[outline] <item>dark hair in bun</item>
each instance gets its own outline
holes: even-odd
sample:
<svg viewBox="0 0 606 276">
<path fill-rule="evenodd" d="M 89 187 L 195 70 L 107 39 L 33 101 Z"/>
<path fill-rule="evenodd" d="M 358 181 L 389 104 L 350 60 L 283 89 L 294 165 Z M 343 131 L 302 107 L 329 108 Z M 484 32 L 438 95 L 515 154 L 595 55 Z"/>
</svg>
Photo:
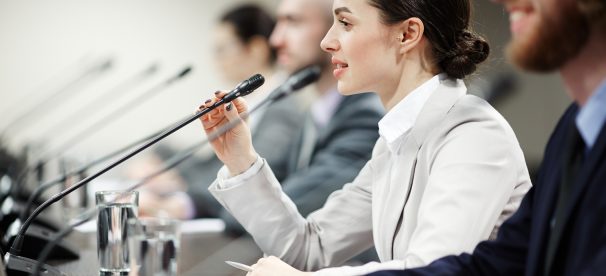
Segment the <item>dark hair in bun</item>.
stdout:
<svg viewBox="0 0 606 276">
<path fill-rule="evenodd" d="M 490 52 L 490 48 L 486 40 L 479 35 L 471 31 L 469 25 L 471 13 L 471 7 L 470 0 L 368 0 L 371 5 L 379 10 L 384 23 L 390 25 L 396 24 L 413 17 L 419 18 L 424 24 L 425 31 L 424 35 L 430 41 L 437 64 L 443 72 L 454 78 L 462 78 L 475 72 L 478 64 L 486 60 Z"/>
</svg>

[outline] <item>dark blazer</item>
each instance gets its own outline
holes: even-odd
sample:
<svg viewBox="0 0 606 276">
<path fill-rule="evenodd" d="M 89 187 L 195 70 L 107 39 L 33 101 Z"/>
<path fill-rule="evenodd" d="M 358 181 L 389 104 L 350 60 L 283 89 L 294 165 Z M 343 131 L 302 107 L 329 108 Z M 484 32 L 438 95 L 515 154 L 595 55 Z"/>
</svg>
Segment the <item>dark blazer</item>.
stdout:
<svg viewBox="0 0 606 276">
<path fill-rule="evenodd" d="M 550 221 L 554 211 L 563 169 L 563 160 L 566 149 L 566 138 L 575 121 L 578 106 L 573 104 L 565 113 L 548 142 L 542 167 L 534 187 L 528 192 L 516 213 L 501 226 L 497 240 L 480 243 L 472 254 L 445 257 L 434 262 L 426 267 L 403 271 L 386 271 L 369 274 L 374 276 L 401 275 L 488 275 L 492 276 L 507 275 L 545 275 L 544 271 Z M 603 124 L 601 132 L 596 143 L 586 156 L 584 162 L 572 184 L 570 199 L 572 203 L 566 209 L 565 226 L 556 251 L 550 275 L 568 275 L 573 276 L 606 275 L 606 130 Z"/>
<path fill-rule="evenodd" d="M 297 162 L 300 151 L 300 139 L 296 138 L 289 149 L 284 151 L 288 157 L 284 162 L 276 162 L 271 160 L 268 155 L 281 151 L 266 140 L 262 140 L 255 143 L 255 147 L 260 156 L 266 159 L 269 165 L 282 185 L 285 192 L 295 203 L 300 213 L 304 216 L 322 207 L 328 196 L 334 191 L 339 189 L 345 184 L 352 181 L 364 165 L 370 158 L 374 144 L 378 138 L 378 122 L 384 114 L 384 109 L 376 95 L 369 93 L 345 97 L 340 104 L 326 127 L 317 131 L 317 139 L 311 155 L 310 164 L 302 169 L 297 167 Z M 238 235 L 246 232 L 240 225 L 210 194 L 207 189 L 210 182 L 201 183 L 196 189 L 196 205 L 205 204 L 198 210 L 205 209 L 203 215 L 210 217 L 221 217 L 226 223 L 226 232 Z M 298 137 L 302 137 L 302 125 L 304 116 L 300 116 L 296 123 L 300 125 Z M 272 131 L 272 135 L 285 135 L 278 131 Z M 216 171 L 213 172 L 212 179 L 216 179 Z M 189 195 L 195 195 L 190 188 Z M 266 150 L 260 148 L 262 143 Z"/>
</svg>

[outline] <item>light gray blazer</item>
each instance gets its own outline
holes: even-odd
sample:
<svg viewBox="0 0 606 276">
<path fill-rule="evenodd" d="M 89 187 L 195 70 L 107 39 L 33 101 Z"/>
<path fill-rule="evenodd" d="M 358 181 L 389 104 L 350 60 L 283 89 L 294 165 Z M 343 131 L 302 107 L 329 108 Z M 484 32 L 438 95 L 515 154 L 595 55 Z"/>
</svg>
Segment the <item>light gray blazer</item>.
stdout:
<svg viewBox="0 0 606 276">
<path fill-rule="evenodd" d="M 393 155 L 381 137 L 376 144 L 372 157 L 354 181 L 330 196 L 323 208 L 303 219 L 292 202 L 284 193 L 268 165 L 255 166 L 245 173 L 249 177 L 238 177 L 236 183 L 226 177 L 224 169 L 209 189 L 214 195 L 252 235 L 259 246 L 267 254 L 277 256 L 298 269 L 311 270 L 338 265 L 374 244 L 382 262 L 399 259 L 397 267 L 414 267 L 426 264 L 442 256 L 472 251 L 477 243 L 494 236 L 500 224 L 515 211 L 531 184 L 522 151 L 511 128 L 500 114 L 484 101 L 474 96 L 466 95 L 466 88 L 462 81 L 444 80 L 428 99 L 400 150 Z M 347 275 L 344 270 L 333 275 Z"/>
</svg>

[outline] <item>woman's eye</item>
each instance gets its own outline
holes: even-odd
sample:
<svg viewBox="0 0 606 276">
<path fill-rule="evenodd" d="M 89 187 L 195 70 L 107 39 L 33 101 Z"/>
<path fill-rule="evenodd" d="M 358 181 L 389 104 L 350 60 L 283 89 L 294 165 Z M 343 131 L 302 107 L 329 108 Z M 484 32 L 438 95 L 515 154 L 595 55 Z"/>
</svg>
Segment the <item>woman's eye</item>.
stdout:
<svg viewBox="0 0 606 276">
<path fill-rule="evenodd" d="M 351 24 L 341 19 L 342 20 L 338 20 L 339 22 L 343 27 L 347 27 L 351 26 Z"/>
</svg>

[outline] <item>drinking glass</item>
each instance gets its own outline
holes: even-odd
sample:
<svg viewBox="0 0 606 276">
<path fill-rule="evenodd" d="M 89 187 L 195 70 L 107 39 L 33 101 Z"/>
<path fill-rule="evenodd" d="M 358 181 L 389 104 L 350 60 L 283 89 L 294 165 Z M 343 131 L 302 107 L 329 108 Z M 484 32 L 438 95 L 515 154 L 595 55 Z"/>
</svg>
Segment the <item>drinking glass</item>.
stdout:
<svg viewBox="0 0 606 276">
<path fill-rule="evenodd" d="M 137 218 L 128 220 L 129 236 L 129 246 L 131 275 L 146 276 L 173 276 L 177 274 L 178 253 L 180 245 L 180 221 L 166 218 L 149 218 L 135 219 Z"/>
<path fill-rule="evenodd" d="M 97 238 L 99 263 L 101 275 L 109 274 L 110 275 L 126 275 L 129 271 L 128 235 L 127 221 L 132 218 L 136 218 L 138 211 L 138 199 L 139 195 L 137 191 L 100 191 L 95 193 L 96 204 L 98 209 L 97 228 Z"/>
</svg>

